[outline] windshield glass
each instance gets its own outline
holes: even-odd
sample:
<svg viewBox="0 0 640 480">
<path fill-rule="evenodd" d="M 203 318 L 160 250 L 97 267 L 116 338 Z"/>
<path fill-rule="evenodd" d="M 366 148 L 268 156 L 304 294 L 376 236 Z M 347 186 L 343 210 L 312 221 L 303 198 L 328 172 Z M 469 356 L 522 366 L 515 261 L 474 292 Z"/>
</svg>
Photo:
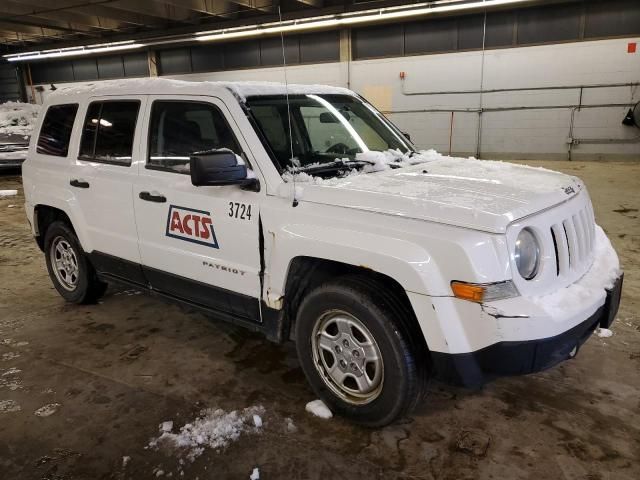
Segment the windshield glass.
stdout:
<svg viewBox="0 0 640 480">
<path fill-rule="evenodd" d="M 298 167 L 302 170 L 334 163 L 338 161 L 355 161 L 358 154 L 374 151 L 381 152 L 393 149 L 403 153 L 411 152 L 413 148 L 406 138 L 370 105 L 351 95 L 307 94 L 305 95 L 289 95 L 289 109 L 286 95 L 250 97 L 247 101 L 249 108 L 273 154 L 275 160 L 283 171 L 291 167 Z M 288 120 L 288 111 L 291 118 L 291 129 Z"/>
</svg>

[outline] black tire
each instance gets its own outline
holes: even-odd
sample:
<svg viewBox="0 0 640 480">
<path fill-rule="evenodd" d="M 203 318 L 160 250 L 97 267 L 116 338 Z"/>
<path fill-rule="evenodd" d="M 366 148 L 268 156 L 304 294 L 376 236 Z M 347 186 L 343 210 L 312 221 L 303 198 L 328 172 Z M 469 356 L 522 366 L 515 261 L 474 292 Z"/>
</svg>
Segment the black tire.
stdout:
<svg viewBox="0 0 640 480">
<path fill-rule="evenodd" d="M 349 276 L 321 285 L 306 295 L 299 308 L 296 323 L 296 348 L 301 365 L 313 390 L 327 405 L 334 412 L 362 425 L 376 427 L 387 425 L 411 413 L 421 398 L 428 377 L 427 352 L 423 342 L 414 341 L 421 332 L 412 332 L 407 310 L 395 295 L 391 294 L 381 283 L 360 276 Z M 319 339 L 318 326 L 327 323 L 324 319 L 342 315 L 330 312 L 345 312 L 358 321 L 364 325 L 377 344 L 383 363 L 381 384 L 374 397 L 357 403 L 337 387 L 321 357 L 325 352 L 313 354 L 316 344 L 313 340 L 314 334 Z M 354 335 L 355 345 L 360 343 Z M 334 338 L 342 338 L 339 332 Z M 336 359 L 343 358 L 330 353 Z"/>
<path fill-rule="evenodd" d="M 85 304 L 95 303 L 105 292 L 108 285 L 99 280 L 93 267 L 87 258 L 76 235 L 70 226 L 62 221 L 55 221 L 47 228 L 44 239 L 44 250 L 47 268 L 50 277 L 55 288 L 64 299 L 70 303 Z M 69 247 L 73 253 L 77 269 L 76 280 L 72 288 L 61 280 L 55 270 L 52 258 L 52 251 L 55 247 L 53 242 L 57 244 L 61 242 Z"/>
</svg>

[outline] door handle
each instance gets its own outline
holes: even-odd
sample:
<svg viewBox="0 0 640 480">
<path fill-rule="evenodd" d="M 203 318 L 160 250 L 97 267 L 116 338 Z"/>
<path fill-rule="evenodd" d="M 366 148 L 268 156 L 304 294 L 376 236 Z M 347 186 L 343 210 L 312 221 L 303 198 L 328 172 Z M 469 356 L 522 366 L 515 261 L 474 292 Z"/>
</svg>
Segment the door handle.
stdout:
<svg viewBox="0 0 640 480">
<path fill-rule="evenodd" d="M 72 186 L 78 188 L 85 188 L 85 189 L 90 187 L 90 185 L 88 182 L 81 180 L 75 179 L 73 179 L 68 183 Z"/>
<path fill-rule="evenodd" d="M 154 195 L 149 192 L 145 191 L 139 193 L 139 198 L 143 200 L 158 203 L 165 203 L 166 201 L 166 197 L 162 195 Z"/>
</svg>

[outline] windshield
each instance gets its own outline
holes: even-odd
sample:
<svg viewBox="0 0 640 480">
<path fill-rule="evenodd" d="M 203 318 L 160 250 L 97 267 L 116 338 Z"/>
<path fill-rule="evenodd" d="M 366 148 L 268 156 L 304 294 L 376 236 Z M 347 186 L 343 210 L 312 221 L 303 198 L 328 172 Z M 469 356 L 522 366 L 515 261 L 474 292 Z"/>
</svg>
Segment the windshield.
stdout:
<svg viewBox="0 0 640 480">
<path fill-rule="evenodd" d="M 289 95 L 289 108 L 286 95 L 249 97 L 247 103 L 254 118 L 276 161 L 282 170 L 286 170 L 290 167 L 298 167 L 302 170 L 335 163 L 339 161 L 345 163 L 356 162 L 356 155 L 372 151 L 398 150 L 403 153 L 411 152 L 413 148 L 409 141 L 378 112 L 370 105 L 351 95 L 306 94 L 306 95 Z M 291 128 L 287 117 L 290 111 Z"/>
</svg>

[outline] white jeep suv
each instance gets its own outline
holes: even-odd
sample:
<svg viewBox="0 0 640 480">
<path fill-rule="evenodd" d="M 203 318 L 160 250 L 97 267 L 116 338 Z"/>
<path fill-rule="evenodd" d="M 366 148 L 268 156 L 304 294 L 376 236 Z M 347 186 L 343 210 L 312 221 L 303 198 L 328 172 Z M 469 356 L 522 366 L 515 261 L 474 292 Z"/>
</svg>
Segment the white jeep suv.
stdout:
<svg viewBox="0 0 640 480">
<path fill-rule="evenodd" d="M 617 257 L 606 235 L 595 223 L 589 195 L 580 179 L 542 169 L 441 156 L 432 151 L 417 152 L 411 142 L 369 103 L 351 91 L 336 87 L 245 83 L 184 82 L 146 79 L 61 88 L 46 101 L 23 168 L 27 215 L 56 289 L 68 302 L 95 302 L 105 291 L 107 282 L 120 282 L 196 308 L 212 316 L 259 331 L 275 342 L 295 339 L 301 365 L 314 391 L 335 411 L 365 425 L 380 426 L 409 413 L 421 398 L 431 377 L 476 387 L 496 376 L 537 372 L 572 357 L 597 327 L 608 327 L 618 312 L 622 279 Z"/>
</svg>

